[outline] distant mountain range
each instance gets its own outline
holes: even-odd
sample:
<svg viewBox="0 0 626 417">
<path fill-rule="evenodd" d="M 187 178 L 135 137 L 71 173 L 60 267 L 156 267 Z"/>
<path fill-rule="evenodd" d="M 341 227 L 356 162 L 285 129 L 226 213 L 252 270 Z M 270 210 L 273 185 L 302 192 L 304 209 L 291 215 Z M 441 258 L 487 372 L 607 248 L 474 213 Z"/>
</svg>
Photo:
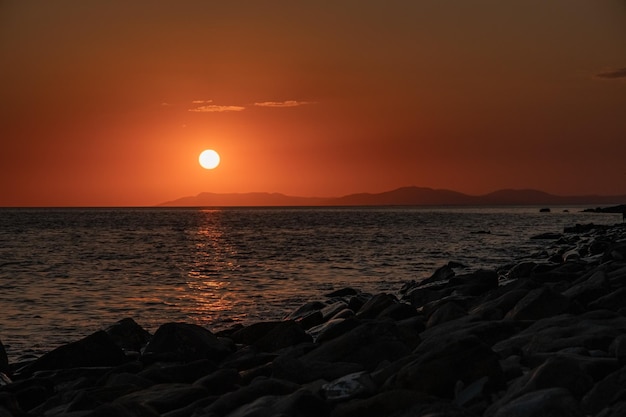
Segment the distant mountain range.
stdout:
<svg viewBox="0 0 626 417">
<path fill-rule="evenodd" d="M 289 196 L 278 193 L 214 193 L 204 192 L 194 196 L 182 198 L 160 204 L 159 206 L 172 207 L 217 207 L 240 206 L 471 206 L 504 205 L 603 205 L 622 204 L 626 202 L 626 195 L 618 196 L 600 196 L 596 195 L 578 196 L 558 196 L 535 190 L 501 190 L 478 196 L 473 196 L 454 191 L 411 186 L 380 193 L 362 193 L 330 198 Z"/>
</svg>

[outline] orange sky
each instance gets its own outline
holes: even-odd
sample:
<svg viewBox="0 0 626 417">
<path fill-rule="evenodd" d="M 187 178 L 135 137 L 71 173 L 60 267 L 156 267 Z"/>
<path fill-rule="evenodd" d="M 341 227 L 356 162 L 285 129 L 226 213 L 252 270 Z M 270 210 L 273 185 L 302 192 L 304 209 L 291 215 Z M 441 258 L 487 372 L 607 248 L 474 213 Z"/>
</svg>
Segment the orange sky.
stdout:
<svg viewBox="0 0 626 417">
<path fill-rule="evenodd" d="M 557 194 L 626 194 L 626 0 L 439 0 L 261 1 L 239 2 L 203 0 L 6 0 L 0 1 L 0 206 L 147 206 L 202 192 L 274 192 L 302 196 L 336 196 L 359 192 L 381 192 L 408 185 L 453 189 L 470 194 L 481 194 L 504 188 L 534 188 Z M 210 172 L 199 167 L 197 155 L 208 147 L 221 153 L 222 165 Z"/>
</svg>

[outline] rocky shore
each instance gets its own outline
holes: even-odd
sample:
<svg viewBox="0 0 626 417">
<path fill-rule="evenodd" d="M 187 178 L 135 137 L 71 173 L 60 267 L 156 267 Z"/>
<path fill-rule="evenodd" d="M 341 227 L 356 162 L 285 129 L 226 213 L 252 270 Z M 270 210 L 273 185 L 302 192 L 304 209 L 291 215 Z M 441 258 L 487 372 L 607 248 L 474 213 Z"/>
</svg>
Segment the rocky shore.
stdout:
<svg viewBox="0 0 626 417">
<path fill-rule="evenodd" d="M 558 233 L 535 236 L 546 241 L 546 250 L 496 270 L 460 274 L 456 264 L 442 265 L 427 281 L 405 283 L 398 297 L 387 293 L 365 294 L 348 287 L 301 306 L 282 321 L 261 322 L 216 333 L 192 324 L 166 323 L 151 334 L 129 318 L 75 342 L 60 347 L 30 362 L 10 363 L 0 342 L 0 416 L 222 417 L 303 416 L 362 417 L 373 416 L 532 417 L 547 416 L 576 417 L 583 416 L 614 417 L 626 415 L 626 226 L 613 226 L 576 225 Z"/>
</svg>

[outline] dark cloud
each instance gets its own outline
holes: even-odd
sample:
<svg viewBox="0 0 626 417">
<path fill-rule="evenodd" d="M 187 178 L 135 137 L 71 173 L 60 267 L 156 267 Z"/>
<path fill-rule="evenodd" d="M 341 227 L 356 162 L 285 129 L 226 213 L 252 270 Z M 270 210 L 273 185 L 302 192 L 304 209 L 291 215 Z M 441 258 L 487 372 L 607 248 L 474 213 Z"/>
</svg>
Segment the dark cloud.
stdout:
<svg viewBox="0 0 626 417">
<path fill-rule="evenodd" d="M 617 69 L 603 72 L 596 74 L 596 77 L 606 79 L 626 79 L 626 68 L 619 68 L 621 69 Z"/>
</svg>

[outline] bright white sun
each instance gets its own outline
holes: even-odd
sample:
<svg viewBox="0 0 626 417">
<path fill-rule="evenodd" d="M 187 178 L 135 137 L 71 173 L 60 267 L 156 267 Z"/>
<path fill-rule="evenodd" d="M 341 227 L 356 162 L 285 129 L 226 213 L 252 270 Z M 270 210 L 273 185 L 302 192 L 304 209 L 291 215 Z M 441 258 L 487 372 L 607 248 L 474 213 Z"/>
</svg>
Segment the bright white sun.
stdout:
<svg viewBox="0 0 626 417">
<path fill-rule="evenodd" d="M 204 150 L 199 156 L 199 162 L 202 167 L 206 169 L 213 169 L 218 166 L 220 162 L 220 156 L 216 151 L 208 149 L 210 150 Z"/>
</svg>

